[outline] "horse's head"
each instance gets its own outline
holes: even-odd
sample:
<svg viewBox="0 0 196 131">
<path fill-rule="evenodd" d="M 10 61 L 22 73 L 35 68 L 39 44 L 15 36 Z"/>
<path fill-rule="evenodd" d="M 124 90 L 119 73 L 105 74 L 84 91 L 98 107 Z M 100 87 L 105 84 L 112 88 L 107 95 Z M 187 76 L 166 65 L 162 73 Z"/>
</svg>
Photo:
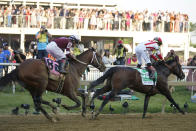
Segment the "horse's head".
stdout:
<svg viewBox="0 0 196 131">
<path fill-rule="evenodd" d="M 192 59 L 190 63 L 190 66 L 196 66 L 196 54 Z"/>
<path fill-rule="evenodd" d="M 172 53 L 170 57 L 168 58 L 171 58 L 167 60 L 166 58 L 166 65 L 174 75 L 176 75 L 180 80 L 181 78 L 181 80 L 185 78 L 185 75 L 182 69 L 182 67 L 179 61 L 179 57 L 177 55 L 173 54 Z"/>
<path fill-rule="evenodd" d="M 105 71 L 106 68 L 105 65 L 102 60 L 102 56 L 100 54 L 96 52 L 94 48 L 90 48 L 90 49 L 92 52 L 92 58 L 90 62 L 91 65 L 97 68 L 102 72 Z"/>
</svg>

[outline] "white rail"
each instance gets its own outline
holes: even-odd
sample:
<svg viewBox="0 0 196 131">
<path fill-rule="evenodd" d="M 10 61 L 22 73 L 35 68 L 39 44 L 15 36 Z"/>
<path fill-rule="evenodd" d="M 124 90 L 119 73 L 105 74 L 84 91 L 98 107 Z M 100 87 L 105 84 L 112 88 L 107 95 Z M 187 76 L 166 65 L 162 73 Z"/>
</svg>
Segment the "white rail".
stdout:
<svg viewBox="0 0 196 131">
<path fill-rule="evenodd" d="M 97 69 L 92 66 L 89 66 L 90 70 L 90 72 L 88 72 L 86 71 L 83 78 L 81 79 L 84 80 L 91 81 L 95 80 L 104 74 L 102 73 L 104 72 L 101 72 Z M 14 69 L 14 66 L 18 66 L 21 64 L 17 63 L 0 63 L 0 65 L 9 66 L 11 66 L 11 68 L 9 68 L 9 72 Z M 196 69 L 196 66 L 182 66 L 183 70 L 185 74 L 185 78 L 187 77 L 189 69 Z M 112 67 L 118 66 L 125 67 L 137 67 L 135 66 L 118 65 L 110 65 L 112 66 L 107 66 L 106 69 L 107 70 Z"/>
</svg>

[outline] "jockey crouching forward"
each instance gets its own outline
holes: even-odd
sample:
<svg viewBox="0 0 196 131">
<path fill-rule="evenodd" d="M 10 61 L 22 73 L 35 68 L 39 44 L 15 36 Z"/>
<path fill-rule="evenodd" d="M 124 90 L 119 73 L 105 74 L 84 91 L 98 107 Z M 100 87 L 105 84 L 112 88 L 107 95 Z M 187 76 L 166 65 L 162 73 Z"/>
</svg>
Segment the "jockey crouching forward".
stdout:
<svg viewBox="0 0 196 131">
<path fill-rule="evenodd" d="M 79 43 L 80 39 L 78 35 L 71 35 L 69 38 L 65 37 L 63 37 L 57 38 L 53 40 L 48 44 L 46 48 L 47 52 L 53 56 L 59 64 L 59 72 L 63 74 L 65 74 L 68 72 L 64 69 L 67 67 L 68 63 L 67 61 L 66 63 L 67 58 L 74 58 L 73 54 L 72 56 L 70 52 L 72 46 L 74 46 Z M 63 50 L 64 51 L 65 49 L 66 53 L 64 54 Z"/>
<path fill-rule="evenodd" d="M 139 44 L 138 45 L 135 50 L 138 61 L 138 63 L 137 67 L 140 68 L 141 68 L 142 62 L 142 57 L 147 65 L 147 71 L 148 69 L 150 79 L 154 79 L 155 76 L 154 75 L 155 70 L 152 66 L 150 59 L 150 57 L 154 59 L 156 61 L 159 59 L 156 57 L 157 55 L 161 61 L 162 59 L 163 61 L 163 58 L 160 52 L 160 46 L 162 45 L 162 41 L 160 37 L 156 37 L 152 40 L 148 40 L 150 41 L 143 42 Z M 153 54 L 154 51 L 156 55 L 156 56 Z"/>
</svg>

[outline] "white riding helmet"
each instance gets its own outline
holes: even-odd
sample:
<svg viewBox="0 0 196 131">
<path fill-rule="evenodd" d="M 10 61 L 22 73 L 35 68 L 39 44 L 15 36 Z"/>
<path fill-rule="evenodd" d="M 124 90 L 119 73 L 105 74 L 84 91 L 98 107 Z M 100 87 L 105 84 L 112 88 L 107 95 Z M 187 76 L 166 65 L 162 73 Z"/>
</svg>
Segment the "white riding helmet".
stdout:
<svg viewBox="0 0 196 131">
<path fill-rule="evenodd" d="M 72 35 L 68 38 L 71 39 L 73 42 L 74 40 L 77 44 L 80 40 L 80 39 L 79 35 Z"/>
</svg>

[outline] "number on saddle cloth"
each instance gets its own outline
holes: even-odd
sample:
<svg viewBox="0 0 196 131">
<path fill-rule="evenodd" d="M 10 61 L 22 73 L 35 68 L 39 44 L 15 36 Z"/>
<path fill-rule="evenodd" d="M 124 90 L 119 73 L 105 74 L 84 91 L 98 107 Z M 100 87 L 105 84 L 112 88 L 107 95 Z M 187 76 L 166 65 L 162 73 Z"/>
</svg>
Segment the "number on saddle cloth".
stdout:
<svg viewBox="0 0 196 131">
<path fill-rule="evenodd" d="M 46 58 L 44 58 L 45 60 L 46 65 L 50 71 L 50 73 L 54 74 L 55 75 L 60 75 L 59 70 L 59 64 L 58 63 L 54 61 L 49 58 L 44 57 Z"/>
<path fill-rule="evenodd" d="M 153 80 L 149 78 L 149 74 L 148 70 L 144 69 L 134 68 L 135 69 L 139 72 L 140 72 L 140 77 L 141 75 L 143 85 L 154 85 L 154 84 Z M 157 73 L 156 70 L 154 73 L 155 77 L 155 84 L 156 86 L 157 78 Z"/>
</svg>

